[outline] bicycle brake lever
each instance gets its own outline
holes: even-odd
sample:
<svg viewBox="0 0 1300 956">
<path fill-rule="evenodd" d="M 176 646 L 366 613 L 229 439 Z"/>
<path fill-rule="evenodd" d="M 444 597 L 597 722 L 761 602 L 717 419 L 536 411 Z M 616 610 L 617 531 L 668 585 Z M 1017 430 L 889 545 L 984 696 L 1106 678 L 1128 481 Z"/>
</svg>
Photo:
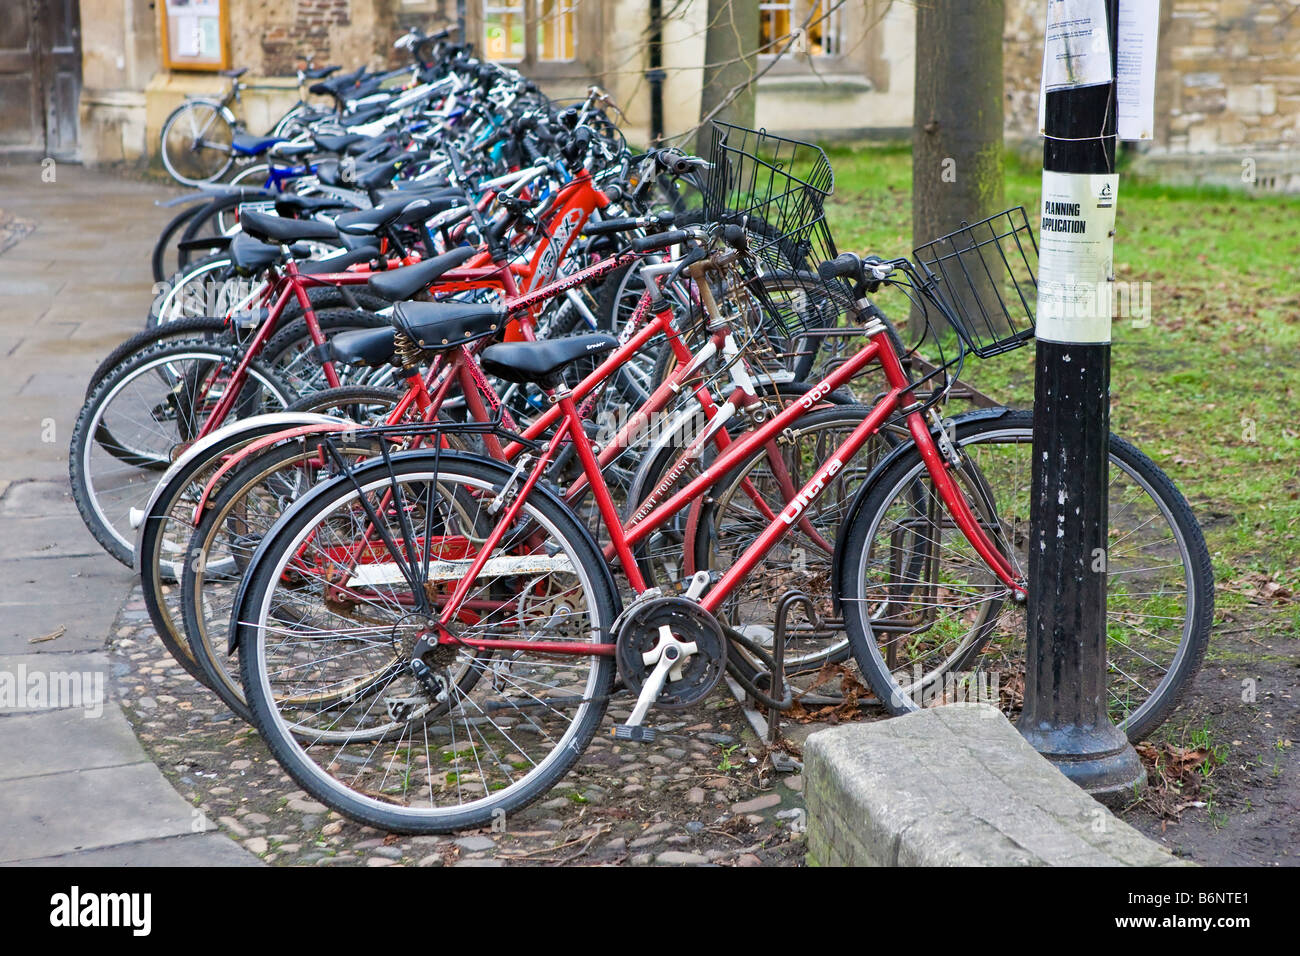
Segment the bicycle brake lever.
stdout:
<svg viewBox="0 0 1300 956">
<path fill-rule="evenodd" d="M 703 246 L 695 246 L 689 250 L 678 263 L 675 269 L 668 276 L 665 284 L 670 285 L 677 281 L 684 270 L 690 266 L 708 258 L 709 254 Z"/>
</svg>

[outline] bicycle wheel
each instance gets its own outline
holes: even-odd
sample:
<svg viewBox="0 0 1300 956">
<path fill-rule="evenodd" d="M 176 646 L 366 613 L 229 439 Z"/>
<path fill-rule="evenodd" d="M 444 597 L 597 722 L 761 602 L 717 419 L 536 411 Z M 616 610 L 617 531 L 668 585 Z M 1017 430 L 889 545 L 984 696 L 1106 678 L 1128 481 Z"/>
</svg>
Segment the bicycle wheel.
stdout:
<svg viewBox="0 0 1300 956">
<path fill-rule="evenodd" d="M 266 161 L 256 161 L 246 165 L 232 176 L 227 183 L 229 187 L 256 189 L 271 188 L 266 185 L 270 177 L 270 163 Z M 227 225 L 235 225 L 233 221 Z"/>
<path fill-rule="evenodd" d="M 1017 715 L 1023 702 L 1026 616 L 948 516 L 914 445 L 878 475 L 844 533 L 837 586 L 855 659 L 883 704 L 896 714 L 972 695 L 995 698 L 1010 716 Z M 1166 717 L 1204 658 L 1213 614 L 1213 584 L 1209 553 L 1187 503 L 1166 476 L 1138 449 L 1112 434 L 1110 442 L 1107 627 L 1109 715 L 1132 740 L 1141 739 Z M 976 413 L 951 425 L 964 463 L 949 471 L 967 496 L 976 514 L 1021 575 L 1027 567 L 1033 412 L 1009 411 L 994 417 Z"/>
<path fill-rule="evenodd" d="M 234 330 L 224 319 L 204 316 L 194 316 L 178 319 L 163 326 L 149 328 L 135 334 L 117 346 L 99 364 L 90 377 L 85 392 L 87 397 L 108 372 L 131 356 L 165 341 L 188 341 L 225 345 L 237 344 Z"/>
<path fill-rule="evenodd" d="M 572 766 L 589 742 L 605 710 L 614 670 L 611 656 L 545 652 L 554 641 L 600 645 L 621 608 L 618 594 L 601 554 L 571 513 L 543 487 L 535 488 L 455 619 L 459 640 L 512 637 L 521 647 L 489 653 L 466 645 L 441 645 L 423 657 L 423 680 L 413 672 L 411 652 L 429 617 L 418 607 L 446 599 L 464 567 L 502 516 L 487 511 L 511 481 L 511 470 L 496 463 L 448 453 L 414 452 L 371 463 L 316 488 L 286 512 L 256 553 L 231 621 L 237 629 L 243 684 L 258 728 L 289 776 L 314 797 L 358 822 L 398 832 L 443 832 L 481 825 L 538 799 Z M 349 698 L 317 708 L 302 702 L 342 685 L 359 688 Z M 404 553 L 395 555 L 370 528 L 376 518 L 384 536 Z M 395 571 L 410 558 L 416 587 Z"/>
<path fill-rule="evenodd" d="M 277 122 L 271 131 L 271 135 L 283 140 L 292 140 L 310 131 L 312 122 L 320 117 L 318 111 L 306 103 L 300 103 L 286 112 Z"/>
<path fill-rule="evenodd" d="M 131 525 L 131 512 L 144 506 L 157 479 L 181 448 L 196 438 L 208 416 L 230 386 L 230 378 L 243 356 L 239 348 L 183 343 L 166 343 L 136 354 L 105 375 L 83 406 L 73 431 L 70 458 L 70 475 L 74 499 L 89 530 L 115 558 L 130 565 L 135 535 Z M 230 414 L 238 418 L 286 407 L 293 393 L 261 364 L 251 363 Z"/>
<path fill-rule="evenodd" d="M 238 674 L 238 660 L 228 649 L 230 617 L 236 591 L 262 538 L 289 506 L 334 469 L 333 461 L 322 461 L 319 448 L 322 436 L 301 436 L 256 455 L 230 475 L 210 503 L 190 540 L 185 560 L 179 566 L 181 620 L 189 653 L 203 671 L 208 685 L 239 718 L 252 722 Z M 378 443 L 337 440 L 338 453 L 356 461 L 379 453 Z"/>
<path fill-rule="evenodd" d="M 190 100 L 180 106 L 167 117 L 162 128 L 160 154 L 165 170 L 178 182 L 190 186 L 218 181 L 233 162 L 233 148 L 234 118 L 228 109 L 219 103 L 205 100 Z"/>
<path fill-rule="evenodd" d="M 140 525 L 133 552 L 140 577 L 145 607 L 155 632 L 167 650 L 190 675 L 207 686 L 207 675 L 194 657 L 183 632 L 178 579 L 195 525 L 195 510 L 202 492 L 227 457 L 254 441 L 288 428 L 314 424 L 330 424 L 330 420 L 318 414 L 282 414 L 256 416 L 225 426 L 189 448 L 168 469 L 154 489 L 146 506 L 138 514 Z"/>
<path fill-rule="evenodd" d="M 225 476 L 223 483 L 210 494 L 207 508 L 184 542 L 185 559 L 174 564 L 180 597 L 171 601 L 187 655 L 203 675 L 203 681 L 242 719 L 252 722 L 238 678 L 238 660 L 227 651 L 229 619 L 233 594 L 259 541 L 284 510 L 329 471 L 333 463 L 323 462 L 318 452 L 322 435 L 303 435 L 275 444 L 254 456 Z M 383 420 L 396 406 L 402 395 L 395 390 L 363 387 L 340 387 L 298 400 L 285 413 L 303 419 L 326 415 L 367 425 Z M 378 445 L 340 441 L 341 451 L 355 458 L 378 452 Z"/>
<path fill-rule="evenodd" d="M 217 253 L 189 263 L 169 279 L 153 300 L 146 323 L 146 328 L 153 328 L 184 317 L 210 317 L 224 315 L 254 288 L 251 280 L 236 275 L 229 254 Z"/>
</svg>

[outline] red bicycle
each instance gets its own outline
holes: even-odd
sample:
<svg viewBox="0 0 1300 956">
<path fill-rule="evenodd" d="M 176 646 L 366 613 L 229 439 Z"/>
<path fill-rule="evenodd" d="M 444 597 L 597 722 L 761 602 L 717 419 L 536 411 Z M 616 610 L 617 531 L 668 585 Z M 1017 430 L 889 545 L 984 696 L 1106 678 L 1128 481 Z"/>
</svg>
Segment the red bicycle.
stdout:
<svg viewBox="0 0 1300 956">
<path fill-rule="evenodd" d="M 962 422 L 950 433 L 933 408 L 941 395 L 910 379 L 868 288 L 903 280 L 941 311 L 957 334 L 959 354 L 993 355 L 1028 341 L 1033 327 L 988 337 L 971 328 L 952 293 L 946 261 L 869 263 L 841 256 L 824 273 L 828 281 L 846 275 L 855 285 L 854 324 L 866 343 L 801 398 L 728 443 L 713 460 L 622 520 L 563 370 L 588 351 L 555 343 L 503 342 L 480 353 L 484 369 L 507 380 L 540 384 L 556 402 L 557 428 L 512 466 L 440 447 L 381 455 L 359 465 L 334 457 L 340 475 L 308 492 L 270 529 L 250 565 L 231 614 L 249 706 L 273 753 L 300 786 L 353 819 L 397 831 L 426 832 L 477 826 L 538 798 L 574 763 L 598 727 L 618 673 L 637 703 L 614 735 L 634 742 L 654 736 L 644 722 L 651 708 L 677 708 L 701 701 L 719 681 L 740 634 L 726 616 L 728 602 L 887 424 L 898 421 L 911 437 L 874 470 L 838 536 L 833 587 L 852 654 L 884 705 L 902 711 L 943 694 L 948 676 L 1008 651 L 1003 616 L 1022 604 L 1026 593 L 1024 541 L 1004 510 L 1015 486 L 980 456 L 1003 445 L 1021 446 L 1006 421 Z M 654 531 L 708 496 L 811 414 L 820 400 L 874 365 L 888 386 L 855 428 L 816 462 L 800 485 L 724 569 L 697 571 L 678 595 L 650 587 L 634 552 Z M 1138 482 L 1148 504 L 1125 500 L 1112 533 L 1140 556 L 1118 597 L 1117 620 L 1141 618 L 1124 632 L 1126 675 L 1153 682 L 1142 705 L 1166 713 L 1203 652 L 1208 628 L 1208 556 L 1185 503 L 1166 480 Z M 542 480 L 551 463 L 571 444 L 594 499 L 623 586 L 585 525 Z M 949 237 L 959 258 L 1030 238 L 1022 210 L 1005 230 L 991 220 Z M 1150 472 L 1120 444 L 1121 472 L 1143 479 Z M 1150 559 L 1164 549 L 1171 555 L 1166 575 Z"/>
<path fill-rule="evenodd" d="M 248 275 L 266 274 L 266 279 L 227 319 L 228 323 L 250 313 L 258 319 L 255 333 L 245 345 L 166 340 L 135 353 L 105 374 L 84 403 L 74 430 L 70 460 L 70 483 L 84 522 L 102 546 L 123 563 L 131 563 L 135 523 L 159 472 L 192 442 L 206 436 L 232 418 L 285 408 L 297 398 L 296 385 L 309 392 L 320 386 L 301 370 L 289 382 L 260 359 L 269 352 L 282 368 L 317 367 L 330 388 L 342 384 L 333 361 L 321 352 L 328 332 L 383 326 L 385 318 L 354 310 L 332 310 L 317 317 L 307 293 L 315 286 L 365 286 L 390 302 L 412 297 L 436 283 L 439 295 L 472 293 L 518 297 L 521 289 L 537 289 L 554 279 L 591 213 L 609 203 L 584 171 L 559 190 L 548 204 L 540 236 L 511 238 L 511 228 L 525 208 L 505 212 L 488 225 L 473 206 L 463 216 L 476 219 L 489 240 L 485 251 L 464 246 L 414 265 L 378 271 L 362 268 L 379 254 L 371 245 L 334 258 L 299 266 L 289 249 L 290 244 L 339 238 L 335 226 L 310 220 L 292 220 L 247 211 L 241 220 L 243 233 L 230 244 L 234 261 Z M 427 218 L 427 203 L 419 198 L 392 208 L 344 215 L 342 225 L 381 228 L 389 223 Z M 301 307 L 308 339 L 280 342 L 273 337 L 290 302 Z M 549 168 L 532 167 L 512 176 L 493 197 L 507 202 L 549 173 Z M 537 312 L 550 295 L 537 295 L 508 332 L 509 337 L 531 338 Z M 309 359 L 294 362 L 289 353 Z"/>
</svg>

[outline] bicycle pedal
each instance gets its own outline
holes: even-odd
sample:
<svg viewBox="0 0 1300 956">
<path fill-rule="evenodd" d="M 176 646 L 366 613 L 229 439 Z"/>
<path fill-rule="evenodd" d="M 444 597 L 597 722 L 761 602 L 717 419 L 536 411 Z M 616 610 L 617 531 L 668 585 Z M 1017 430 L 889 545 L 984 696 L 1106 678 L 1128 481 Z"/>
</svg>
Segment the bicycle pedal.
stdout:
<svg viewBox="0 0 1300 956">
<path fill-rule="evenodd" d="M 641 743 L 652 743 L 657 737 L 657 730 L 651 727 L 624 725 L 615 725 L 612 730 L 612 735 L 615 739 Z"/>
</svg>

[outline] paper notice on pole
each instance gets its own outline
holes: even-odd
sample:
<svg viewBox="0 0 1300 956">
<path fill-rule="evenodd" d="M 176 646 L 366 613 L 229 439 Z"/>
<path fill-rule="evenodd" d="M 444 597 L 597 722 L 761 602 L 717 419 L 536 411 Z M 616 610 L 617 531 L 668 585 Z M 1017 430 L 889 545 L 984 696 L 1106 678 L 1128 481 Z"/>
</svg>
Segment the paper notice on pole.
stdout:
<svg viewBox="0 0 1300 956">
<path fill-rule="evenodd" d="M 1046 94 L 1050 91 L 1109 83 L 1114 77 L 1111 65 L 1109 33 L 1105 0 L 1048 0 L 1042 77 L 1040 89 L 1039 116 L 1040 133 L 1046 129 Z"/>
<path fill-rule="evenodd" d="M 1144 140 L 1153 138 L 1155 88 L 1159 18 L 1159 0 L 1121 0 L 1118 19 L 1117 42 L 1117 113 L 1118 137 L 1122 140 Z"/>
<path fill-rule="evenodd" d="M 1043 171 L 1040 233 L 1036 335 L 1041 340 L 1062 343 L 1108 343 L 1111 336 L 1113 237 L 1118 176 L 1114 174 L 1074 174 Z"/>
</svg>

